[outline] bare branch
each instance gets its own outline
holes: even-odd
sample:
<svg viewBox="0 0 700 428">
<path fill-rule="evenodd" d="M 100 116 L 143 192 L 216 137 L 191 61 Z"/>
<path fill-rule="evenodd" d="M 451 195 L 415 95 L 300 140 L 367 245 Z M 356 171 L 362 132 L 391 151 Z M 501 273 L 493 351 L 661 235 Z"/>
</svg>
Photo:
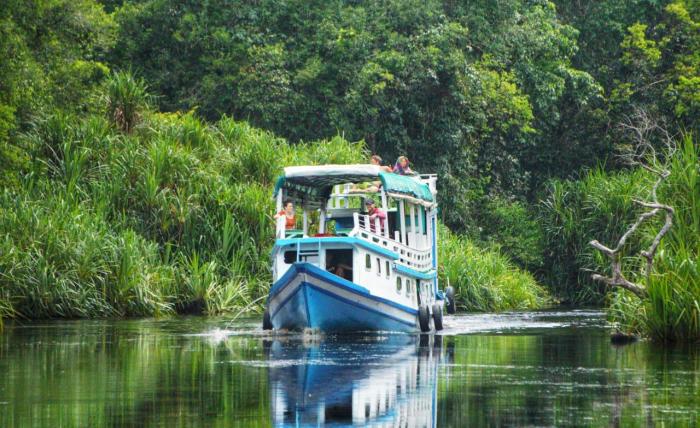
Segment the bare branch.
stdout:
<svg viewBox="0 0 700 428">
<path fill-rule="evenodd" d="M 611 276 L 607 277 L 599 274 L 593 274 L 592 279 L 612 287 L 618 287 L 628 290 L 640 298 L 646 297 L 648 293 L 645 287 L 627 280 L 622 273 L 621 259 L 620 252 L 631 235 L 635 233 L 641 224 L 665 210 L 666 214 L 664 226 L 658 232 L 648 249 L 640 253 L 646 260 L 646 268 L 645 273 L 648 280 L 653 268 L 653 260 L 661 240 L 672 227 L 674 211 L 673 207 L 658 202 L 657 190 L 661 183 L 671 175 L 670 171 L 664 167 L 651 140 L 653 134 L 659 135 L 664 147 L 664 154 L 668 157 L 673 156 L 676 150 L 675 141 L 668 131 L 655 120 L 643 109 L 635 109 L 633 116 L 628 116 L 620 123 L 620 127 L 631 136 L 633 146 L 619 156 L 630 165 L 641 167 L 658 177 L 651 188 L 650 195 L 651 201 L 634 200 L 634 202 L 647 210 L 640 215 L 636 222 L 631 225 L 618 241 L 617 245 L 612 249 L 593 239 L 589 244 L 609 257 L 611 265 Z"/>
</svg>

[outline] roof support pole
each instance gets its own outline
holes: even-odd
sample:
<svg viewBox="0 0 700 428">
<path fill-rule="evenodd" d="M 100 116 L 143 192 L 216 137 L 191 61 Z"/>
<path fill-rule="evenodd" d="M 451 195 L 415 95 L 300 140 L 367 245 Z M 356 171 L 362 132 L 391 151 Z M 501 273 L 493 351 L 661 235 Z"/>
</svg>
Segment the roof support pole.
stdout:
<svg viewBox="0 0 700 428">
<path fill-rule="evenodd" d="M 381 197 L 382 209 L 383 209 L 385 213 L 387 213 L 389 208 L 388 203 L 387 195 L 385 189 L 381 188 Z M 382 235 L 388 239 L 389 237 L 388 216 L 387 217 L 383 222 L 384 229 L 381 229 L 377 232 L 381 235 Z"/>
<path fill-rule="evenodd" d="M 400 224 L 401 240 L 400 240 L 402 244 L 406 245 L 406 233 L 405 210 L 405 203 L 403 200 L 399 200 L 399 208 Z"/>
<path fill-rule="evenodd" d="M 417 235 L 416 227 L 415 212 L 415 205 L 413 204 L 409 204 L 410 208 L 410 212 L 411 232 L 412 236 L 410 236 L 411 244 L 414 248 L 418 248 Z"/>
<path fill-rule="evenodd" d="M 308 236 L 308 213 L 306 208 L 304 208 L 303 213 L 303 234 L 304 236 Z"/>
<path fill-rule="evenodd" d="M 320 211 L 319 222 L 319 233 L 325 233 L 326 214 L 326 210 L 325 205 L 324 203 Z"/>
<path fill-rule="evenodd" d="M 424 208 L 419 206 L 417 207 L 418 225 L 418 236 L 420 237 L 418 240 L 419 246 L 418 244 L 417 248 L 423 248 L 425 247 L 425 243 L 423 233 L 423 216 Z"/>
<path fill-rule="evenodd" d="M 284 216 L 277 219 L 276 224 L 276 238 L 285 238 L 286 223 L 284 217 Z M 276 198 L 276 208 L 275 215 L 283 210 L 283 189 L 279 189 Z"/>
</svg>

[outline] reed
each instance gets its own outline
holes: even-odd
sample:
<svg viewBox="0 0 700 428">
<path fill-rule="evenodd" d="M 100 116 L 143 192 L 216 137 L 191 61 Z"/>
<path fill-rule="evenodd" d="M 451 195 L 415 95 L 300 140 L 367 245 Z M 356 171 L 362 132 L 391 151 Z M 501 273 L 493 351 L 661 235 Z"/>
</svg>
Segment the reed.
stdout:
<svg viewBox="0 0 700 428">
<path fill-rule="evenodd" d="M 593 251 L 588 242 L 594 238 L 607 243 L 616 242 L 639 213 L 632 199 L 646 199 L 653 177 L 641 169 L 609 174 L 600 169 L 589 172 L 582 180 L 575 182 L 556 182 L 551 185 L 549 198 L 545 201 L 542 219 L 547 236 L 547 246 L 551 253 L 547 263 L 556 266 L 549 278 L 558 294 L 579 302 L 609 302 L 611 320 L 622 330 L 666 341 L 700 341 L 700 275 L 698 264 L 700 252 L 700 150 L 690 136 L 686 136 L 679 145 L 679 150 L 667 161 L 671 175 L 659 189 L 659 200 L 674 207 L 676 212 L 672 229 L 663 239 L 655 260 L 654 269 L 648 279 L 644 274 L 639 252 L 648 246 L 660 228 L 661 218 L 644 225 L 625 245 L 623 268 L 635 282 L 644 284 L 650 294 L 646 299 L 640 299 L 624 291 L 606 289 L 590 280 L 591 272 L 607 272 L 609 261 Z"/>
<path fill-rule="evenodd" d="M 611 306 L 611 319 L 619 324 L 623 330 L 647 336 L 662 341 L 700 341 L 700 267 L 698 263 L 700 256 L 700 147 L 687 135 L 683 140 L 679 150 L 668 162 L 671 175 L 667 181 L 659 190 L 659 199 L 675 207 L 674 225 L 671 230 L 663 239 L 655 260 L 653 272 L 647 279 L 637 274 L 637 281 L 645 283 L 649 294 L 648 298 L 640 300 L 620 291 L 614 293 Z M 650 225 L 643 230 L 644 239 L 650 243 L 658 229 L 658 225 Z"/>
<path fill-rule="evenodd" d="M 466 237 L 454 234 L 442 225 L 439 231 L 440 240 L 439 253 L 440 264 L 439 277 L 442 287 L 446 287 L 448 283 L 455 288 L 458 306 L 466 311 L 493 311 L 518 310 L 540 308 L 551 302 L 545 289 L 539 285 L 531 274 L 516 267 L 496 248 L 484 248 L 476 245 Z"/>
<path fill-rule="evenodd" d="M 226 117 L 213 124 L 204 123 L 193 113 L 157 113 L 148 110 L 148 96 L 139 80 L 117 72 L 107 86 L 104 102 L 109 114 L 79 117 L 58 113 L 36 122 L 31 132 L 23 136 L 37 160 L 21 189 L 5 189 L 0 196 L 0 317 L 64 317 L 159 316 L 178 312 L 216 314 L 245 310 L 260 311 L 270 285 L 269 254 L 274 241 L 272 186 L 284 165 L 363 163 L 369 158 L 363 142 L 350 143 L 338 136 L 324 141 L 289 144 L 270 133 Z M 466 253 L 448 258 L 451 281 L 460 288 L 464 307 L 484 310 L 533 307 L 541 295 L 529 276 L 511 267 L 496 251 L 486 252 L 491 259 L 481 261 L 483 253 L 468 242 L 443 231 L 454 248 L 443 253 Z M 478 277 L 480 287 L 493 290 L 479 294 L 472 290 Z"/>
<path fill-rule="evenodd" d="M 563 181 L 554 181 L 549 184 L 548 195 L 541 203 L 538 220 L 544 232 L 544 281 L 558 298 L 570 304 L 603 304 L 606 290 L 599 284 L 591 281 L 591 272 L 605 266 L 606 260 L 588 244 L 594 238 L 604 242 L 612 242 L 618 238 L 635 219 L 635 213 L 632 209 L 633 199 L 648 186 L 650 179 L 641 171 L 633 171 L 609 173 L 600 167 L 586 172 L 579 180 Z M 638 236 L 627 242 L 626 253 L 636 252 L 640 249 Z"/>
</svg>

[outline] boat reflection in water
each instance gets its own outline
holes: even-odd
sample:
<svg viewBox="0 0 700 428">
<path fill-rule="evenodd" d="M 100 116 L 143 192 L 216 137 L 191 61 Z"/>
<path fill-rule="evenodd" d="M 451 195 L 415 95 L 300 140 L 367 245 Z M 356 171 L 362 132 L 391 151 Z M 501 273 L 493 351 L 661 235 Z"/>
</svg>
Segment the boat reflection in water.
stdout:
<svg viewBox="0 0 700 428">
<path fill-rule="evenodd" d="M 393 335 L 388 336 L 348 339 L 328 339 L 318 342 L 306 340 L 276 340 L 268 344 L 270 364 L 269 376 L 273 424 L 277 426 L 342 425 L 431 427 L 436 425 L 437 380 L 438 365 L 444 358 L 440 336 L 415 336 Z"/>
</svg>

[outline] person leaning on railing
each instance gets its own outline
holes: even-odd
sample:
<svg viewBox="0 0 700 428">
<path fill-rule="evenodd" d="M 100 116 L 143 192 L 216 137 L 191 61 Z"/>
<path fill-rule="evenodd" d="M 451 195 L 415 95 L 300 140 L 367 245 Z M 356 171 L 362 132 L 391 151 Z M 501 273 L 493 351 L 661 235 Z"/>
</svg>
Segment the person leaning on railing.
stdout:
<svg viewBox="0 0 700 428">
<path fill-rule="evenodd" d="M 387 215 L 384 211 L 377 207 L 372 199 L 367 199 L 365 203 L 368 210 L 369 219 L 370 223 L 370 230 L 376 233 L 375 226 L 375 219 L 379 218 L 380 228 L 384 230 Z"/>
<path fill-rule="evenodd" d="M 294 229 L 296 225 L 296 221 L 293 202 L 288 199 L 284 201 L 284 209 L 277 213 L 274 217 L 275 221 L 276 220 L 283 216 L 285 217 L 285 229 L 289 230 Z"/>
</svg>

